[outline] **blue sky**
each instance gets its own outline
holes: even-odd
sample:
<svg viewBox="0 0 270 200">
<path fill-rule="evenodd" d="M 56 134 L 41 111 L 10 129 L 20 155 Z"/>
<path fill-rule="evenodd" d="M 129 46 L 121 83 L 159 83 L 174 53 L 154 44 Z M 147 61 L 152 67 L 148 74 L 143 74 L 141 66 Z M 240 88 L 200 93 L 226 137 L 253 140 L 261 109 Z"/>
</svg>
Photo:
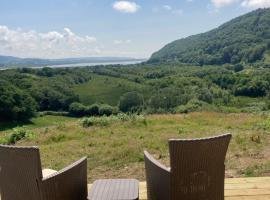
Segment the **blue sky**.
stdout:
<svg viewBox="0 0 270 200">
<path fill-rule="evenodd" d="M 240 15 L 261 7 L 270 7 L 270 0 L 141 0 L 125 1 L 103 0 L 0 0 L 0 55 L 9 55 L 25 57 L 56 58 L 90 56 L 119 56 L 140 57 L 147 58 L 155 51 L 159 49 L 171 41 L 194 34 L 201 33 L 216 27 L 229 20 Z"/>
</svg>

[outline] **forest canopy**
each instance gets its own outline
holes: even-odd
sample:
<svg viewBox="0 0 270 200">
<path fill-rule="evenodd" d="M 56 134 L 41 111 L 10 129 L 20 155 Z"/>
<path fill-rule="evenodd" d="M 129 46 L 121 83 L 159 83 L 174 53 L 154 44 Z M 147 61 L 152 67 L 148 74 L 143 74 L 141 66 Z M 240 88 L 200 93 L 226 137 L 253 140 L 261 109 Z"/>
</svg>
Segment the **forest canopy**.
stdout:
<svg viewBox="0 0 270 200">
<path fill-rule="evenodd" d="M 258 62 L 266 65 L 270 64 L 269 55 L 270 57 L 270 9 L 259 9 L 257 10 L 236 18 L 224 24 L 219 27 L 208 32 L 177 40 L 165 46 L 165 47 L 153 54 L 148 63 L 166 63 L 170 62 L 175 63 L 188 63 L 198 65 L 220 65 L 228 63 L 234 64 L 239 63 L 254 63 Z"/>
<path fill-rule="evenodd" d="M 1 120 L 25 121 L 36 115 L 39 112 L 49 111 L 67 114 L 75 117 L 90 116 L 98 116 L 115 114 L 119 112 L 132 113 L 167 113 L 188 112 L 203 109 L 219 109 L 223 107 L 241 107 L 246 106 L 237 99 L 242 98 L 266 99 L 264 109 L 268 109 L 269 96 L 270 92 L 270 70 L 267 68 L 262 69 L 258 68 L 252 68 L 238 65 L 208 66 L 203 67 L 162 64 L 157 65 L 145 64 L 137 64 L 139 65 L 121 66 L 98 66 L 79 68 L 55 69 L 51 68 L 35 69 L 16 69 L 0 71 L 0 114 Z"/>
</svg>

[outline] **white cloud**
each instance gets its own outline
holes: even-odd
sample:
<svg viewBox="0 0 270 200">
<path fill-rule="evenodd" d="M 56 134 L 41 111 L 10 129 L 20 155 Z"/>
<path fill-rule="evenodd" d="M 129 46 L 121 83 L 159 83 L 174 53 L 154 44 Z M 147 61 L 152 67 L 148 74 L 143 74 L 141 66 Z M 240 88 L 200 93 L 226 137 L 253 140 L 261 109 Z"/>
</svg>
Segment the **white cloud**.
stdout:
<svg viewBox="0 0 270 200">
<path fill-rule="evenodd" d="M 117 45 L 124 44 L 130 44 L 131 42 L 131 40 L 127 39 L 129 40 L 114 40 L 113 43 Z"/>
<path fill-rule="evenodd" d="M 239 1 L 240 0 L 211 0 L 215 7 L 218 8 L 224 7 L 230 5 Z"/>
<path fill-rule="evenodd" d="M 126 1 L 116 1 L 115 3 L 114 1 L 113 7 L 116 11 L 117 10 L 121 12 L 128 13 L 135 13 L 139 10 L 140 6 L 134 2 Z"/>
<path fill-rule="evenodd" d="M 178 15 L 183 13 L 183 10 L 179 9 L 174 9 L 172 6 L 168 5 L 164 5 L 160 8 L 162 9 L 173 14 L 178 14 Z M 151 10 L 154 12 L 158 12 L 160 9 L 157 7 L 156 7 Z"/>
<path fill-rule="evenodd" d="M 190 3 L 195 1 L 193 0 L 185 0 Z"/>
<path fill-rule="evenodd" d="M 270 0 L 244 0 L 241 5 L 244 7 L 253 8 L 266 8 L 270 7 Z"/>
<path fill-rule="evenodd" d="M 88 56 L 100 54 L 100 50 L 95 37 L 87 36 L 79 36 L 72 32 L 69 28 L 65 28 L 62 32 L 53 31 L 45 33 L 39 33 L 35 31 L 23 31 L 19 29 L 15 30 L 11 30 L 6 26 L 0 26 L 0 55 L 10 55 L 22 57 L 33 57 L 52 58 L 65 57 Z"/>
<path fill-rule="evenodd" d="M 163 7 L 164 9 L 169 11 L 173 9 L 172 8 L 170 5 L 163 5 Z"/>
<path fill-rule="evenodd" d="M 211 0 L 212 3 L 216 9 L 218 9 L 238 2 L 239 4 L 240 2 L 242 7 L 253 8 L 269 8 L 270 6 L 270 0 Z M 191 0 L 186 0 L 189 1 Z"/>
</svg>

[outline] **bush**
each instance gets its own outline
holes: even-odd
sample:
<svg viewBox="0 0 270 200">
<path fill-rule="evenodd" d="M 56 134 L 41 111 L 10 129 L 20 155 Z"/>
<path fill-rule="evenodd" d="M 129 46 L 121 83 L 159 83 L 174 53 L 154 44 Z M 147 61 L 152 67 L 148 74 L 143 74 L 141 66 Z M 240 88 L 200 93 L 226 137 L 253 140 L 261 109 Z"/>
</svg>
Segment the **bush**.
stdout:
<svg viewBox="0 0 270 200">
<path fill-rule="evenodd" d="M 117 121 L 117 118 L 110 117 L 104 116 L 100 117 L 93 117 L 85 118 L 81 120 L 81 125 L 86 128 L 86 127 L 97 126 L 107 126 L 111 124 L 112 122 Z"/>
<path fill-rule="evenodd" d="M 95 117 L 83 118 L 80 122 L 81 125 L 86 128 L 88 127 L 95 126 L 107 126 L 115 122 L 124 122 L 131 121 L 133 122 L 140 121 L 144 124 L 146 125 L 147 123 L 145 118 L 141 115 L 129 115 L 121 113 L 117 114 L 119 115 L 104 116 L 106 115 L 99 117 Z"/>
<path fill-rule="evenodd" d="M 117 114 L 118 113 L 118 109 L 109 105 L 105 104 L 100 105 L 96 104 L 90 105 L 91 106 L 86 106 L 80 103 L 76 102 L 71 104 L 69 110 L 69 114 L 72 116 L 78 117 L 89 116 L 102 116 L 104 115 L 109 116 L 113 114 Z"/>
<path fill-rule="evenodd" d="M 269 110 L 268 109 L 268 105 L 264 102 L 254 102 L 250 103 L 245 107 L 241 110 L 244 112 L 253 113 L 259 113 L 265 111 Z"/>
<path fill-rule="evenodd" d="M 135 90 L 134 92 L 130 92 L 126 93 L 122 96 L 120 97 L 119 106 L 119 110 L 123 112 L 138 112 L 136 111 L 140 110 L 144 103 L 143 96 L 137 92 Z"/>
<path fill-rule="evenodd" d="M 87 111 L 87 107 L 80 103 L 76 102 L 74 103 L 72 103 L 69 107 L 70 116 L 71 115 L 77 117 L 81 117 L 86 115 Z"/>
<path fill-rule="evenodd" d="M 193 99 L 189 101 L 186 105 L 182 105 L 175 108 L 175 112 L 178 113 L 187 113 L 196 111 L 200 111 L 202 109 L 203 105 L 207 104 L 197 99 Z"/>
<path fill-rule="evenodd" d="M 244 68 L 244 66 L 240 64 L 236 64 L 235 66 L 234 64 L 234 70 L 235 72 L 239 72 L 243 70 Z"/>
<path fill-rule="evenodd" d="M 221 106 L 217 107 L 217 109 L 218 112 L 229 113 L 238 113 L 242 112 L 241 109 L 235 107 L 225 106 Z"/>
<path fill-rule="evenodd" d="M 94 125 L 93 120 L 90 120 L 90 118 L 82 118 L 84 119 L 80 120 L 80 124 L 85 128 L 89 127 Z"/>
<path fill-rule="evenodd" d="M 7 142 L 7 144 L 14 144 L 18 141 L 26 138 L 31 138 L 33 137 L 33 133 L 23 128 L 14 128 L 12 133 L 10 134 L 6 140 Z"/>
<path fill-rule="evenodd" d="M 39 116 L 51 115 L 54 116 L 68 116 L 69 114 L 69 112 L 63 112 L 65 111 L 60 112 L 59 110 L 59 112 L 55 111 L 45 111 L 37 113 L 39 114 Z"/>
<path fill-rule="evenodd" d="M 121 121 L 129 121 L 130 119 L 130 115 L 125 114 L 123 113 L 119 113 L 117 116 L 117 118 Z"/>
<path fill-rule="evenodd" d="M 100 106 L 99 111 L 99 115 L 102 116 L 104 115 L 109 116 L 113 114 L 116 114 L 117 113 L 117 109 L 116 108 L 109 105 L 104 104 Z"/>
<path fill-rule="evenodd" d="M 89 106 L 88 105 L 86 113 L 91 116 L 95 116 L 99 115 L 99 105 L 97 104 L 93 104 Z"/>
</svg>

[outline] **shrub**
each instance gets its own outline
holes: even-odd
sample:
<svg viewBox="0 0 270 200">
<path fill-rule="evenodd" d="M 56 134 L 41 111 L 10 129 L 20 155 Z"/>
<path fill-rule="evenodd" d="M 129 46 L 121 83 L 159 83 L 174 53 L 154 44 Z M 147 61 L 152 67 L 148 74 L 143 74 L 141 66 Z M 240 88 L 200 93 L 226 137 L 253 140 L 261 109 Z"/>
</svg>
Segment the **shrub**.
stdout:
<svg viewBox="0 0 270 200">
<path fill-rule="evenodd" d="M 69 107 L 70 116 L 71 115 L 77 117 L 81 117 L 86 115 L 87 107 L 80 103 L 76 102 L 74 103 L 72 103 Z"/>
<path fill-rule="evenodd" d="M 89 116 L 102 116 L 104 115 L 109 116 L 113 114 L 117 114 L 118 113 L 118 109 L 115 107 L 105 104 L 99 105 L 97 104 L 93 104 L 89 106 L 86 106 L 80 103 L 76 102 L 71 104 L 69 110 L 69 114 L 72 116 L 78 117 Z"/>
<path fill-rule="evenodd" d="M 113 114 L 116 114 L 117 113 L 117 109 L 116 108 L 106 104 L 104 104 L 100 106 L 99 111 L 99 115 L 103 116 L 104 115 L 109 116 Z"/>
<path fill-rule="evenodd" d="M 144 103 L 143 96 L 137 92 L 135 90 L 134 92 L 130 92 L 126 93 L 122 96 L 120 98 L 119 105 L 119 109 L 123 112 L 136 112 L 142 107 Z"/>
<path fill-rule="evenodd" d="M 80 124 L 85 128 L 89 127 L 94 125 L 93 120 L 90 120 L 90 118 L 82 118 L 84 119 L 80 120 Z"/>
<path fill-rule="evenodd" d="M 237 65 L 234 65 L 234 70 L 235 72 L 239 72 L 243 70 L 244 69 L 243 65 L 239 64 L 235 64 Z"/>
<path fill-rule="evenodd" d="M 117 116 L 118 119 L 122 121 L 129 121 L 130 120 L 130 116 L 126 114 L 122 113 L 119 113 Z"/>
<path fill-rule="evenodd" d="M 81 122 L 82 126 L 86 128 L 88 127 L 95 126 L 107 126 L 113 122 L 114 121 L 115 121 L 117 120 L 111 117 L 103 116 L 101 117 L 91 117 L 82 119 Z"/>
<path fill-rule="evenodd" d="M 25 138 L 31 138 L 33 137 L 33 133 L 23 128 L 14 128 L 13 131 L 8 137 L 6 141 L 7 141 L 7 144 L 15 144 L 16 142 Z"/>
<path fill-rule="evenodd" d="M 145 125 L 147 125 L 147 122 L 143 115 L 128 115 L 121 113 L 117 115 L 106 116 L 96 117 L 83 118 L 80 122 L 81 125 L 86 128 L 88 127 L 95 126 L 107 126 L 115 122 L 123 122 L 130 121 L 134 122 L 139 121 L 143 123 Z"/>
<path fill-rule="evenodd" d="M 225 113 L 240 113 L 241 111 L 241 109 L 235 107 L 225 106 L 219 106 L 218 108 L 217 106 L 217 111 Z"/>
<path fill-rule="evenodd" d="M 203 105 L 207 104 L 197 99 L 193 99 L 189 101 L 186 105 L 182 105 L 175 108 L 175 112 L 178 113 L 187 113 L 196 111 L 200 111 L 202 109 Z"/>
<path fill-rule="evenodd" d="M 88 105 L 86 113 L 91 116 L 95 116 L 99 115 L 99 105 L 97 104 L 93 104 L 89 106 Z"/>
<path fill-rule="evenodd" d="M 253 113 L 259 113 L 265 111 L 269 110 L 268 109 L 268 105 L 264 102 L 254 102 L 250 103 L 245 107 L 241 110 L 244 112 Z"/>
<path fill-rule="evenodd" d="M 51 115 L 54 116 L 68 116 L 69 114 L 69 112 L 67 112 L 61 111 L 63 112 L 57 111 L 42 111 L 44 112 L 39 112 L 39 116 Z"/>
</svg>

